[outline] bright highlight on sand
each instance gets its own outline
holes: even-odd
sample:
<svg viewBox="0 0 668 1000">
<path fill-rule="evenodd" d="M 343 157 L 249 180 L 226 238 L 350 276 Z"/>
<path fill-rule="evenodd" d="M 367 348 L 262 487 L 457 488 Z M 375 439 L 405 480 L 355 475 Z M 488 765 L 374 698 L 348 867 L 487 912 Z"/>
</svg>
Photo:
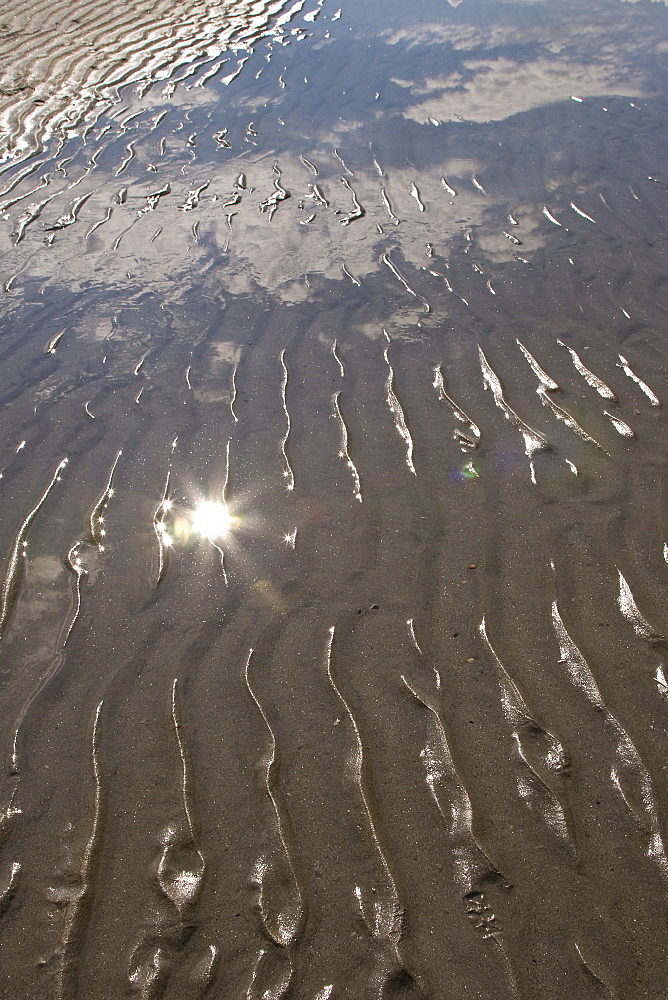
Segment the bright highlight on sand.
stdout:
<svg viewBox="0 0 668 1000">
<path fill-rule="evenodd" d="M 208 501 L 204 501 L 198 505 L 193 514 L 192 521 L 194 531 L 211 541 L 221 538 L 227 535 L 232 524 L 232 519 L 225 504 Z"/>
</svg>

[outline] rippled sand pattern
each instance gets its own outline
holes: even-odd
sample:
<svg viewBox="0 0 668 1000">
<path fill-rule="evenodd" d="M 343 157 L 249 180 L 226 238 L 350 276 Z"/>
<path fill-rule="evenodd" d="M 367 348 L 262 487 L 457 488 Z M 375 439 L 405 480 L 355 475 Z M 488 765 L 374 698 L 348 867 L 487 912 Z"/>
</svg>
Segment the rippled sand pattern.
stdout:
<svg viewBox="0 0 668 1000">
<path fill-rule="evenodd" d="M 0 26 L 0 104 L 1 160 L 11 162 L 39 152 L 53 136 L 79 127 L 83 119 L 91 128 L 102 113 L 118 102 L 119 88 L 135 82 L 146 88 L 156 81 L 167 80 L 185 68 L 191 77 L 201 65 L 218 70 L 211 62 L 226 54 L 224 75 L 235 71 L 234 55 L 249 53 L 262 36 L 275 32 L 303 3 L 290 4 L 284 0 L 225 0 L 179 3 L 156 0 L 150 3 L 131 0 L 115 6 L 94 0 L 73 7 L 71 3 L 14 3 L 4 13 L 6 18 Z"/>
<path fill-rule="evenodd" d="M 159 998 L 513 1000 L 662 1000 L 668 987 L 665 903 L 668 886 L 666 535 L 665 166 L 657 136 L 664 105 L 633 54 L 659 17 L 655 9 L 602 0 L 587 14 L 589 63 L 582 54 L 583 13 L 553 11 L 538 27 L 527 5 L 490 4 L 482 20 L 465 0 L 370 12 L 323 3 L 5 5 L 3 20 L 1 245 L 0 638 L 0 996 L 25 998 Z M 505 116 L 489 95 L 488 79 L 517 57 L 511 37 L 528 48 Z M 529 104 L 527 73 L 569 88 Z M 606 30 L 630 40 L 611 70 L 604 55 Z"/>
</svg>

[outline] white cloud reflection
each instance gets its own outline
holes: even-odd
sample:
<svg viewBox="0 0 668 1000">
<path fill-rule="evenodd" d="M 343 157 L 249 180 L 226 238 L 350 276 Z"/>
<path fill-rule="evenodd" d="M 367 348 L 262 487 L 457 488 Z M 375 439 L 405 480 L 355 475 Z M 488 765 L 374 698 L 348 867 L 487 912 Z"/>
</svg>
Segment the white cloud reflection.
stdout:
<svg viewBox="0 0 668 1000">
<path fill-rule="evenodd" d="M 386 28 L 380 35 L 388 45 L 404 50 L 436 48 L 442 50 L 444 71 L 436 77 L 406 79 L 406 73 L 397 74 L 393 82 L 409 90 L 418 100 L 403 111 L 405 117 L 419 122 L 468 120 L 478 122 L 502 120 L 515 114 L 568 99 L 573 94 L 583 97 L 622 96 L 636 97 L 656 93 L 656 85 L 650 82 L 648 65 L 643 62 L 647 53 L 659 51 L 664 45 L 661 33 L 648 34 L 646 20 L 619 6 L 614 16 L 615 2 L 601 6 L 546 5 L 544 17 L 520 18 L 516 13 L 502 23 L 491 19 L 483 23 L 449 23 L 447 19 Z"/>
<path fill-rule="evenodd" d="M 467 120 L 476 122 L 499 121 L 522 112 L 567 99 L 574 94 L 581 97 L 626 96 L 640 97 L 645 91 L 644 82 L 639 74 L 601 63 L 588 65 L 564 59 L 543 58 L 523 63 L 504 57 L 493 60 L 470 60 L 462 64 L 467 73 L 456 72 L 440 77 L 428 78 L 424 83 L 411 85 L 410 92 L 423 98 L 403 111 L 406 118 L 425 124 L 432 118 L 441 121 Z"/>
</svg>

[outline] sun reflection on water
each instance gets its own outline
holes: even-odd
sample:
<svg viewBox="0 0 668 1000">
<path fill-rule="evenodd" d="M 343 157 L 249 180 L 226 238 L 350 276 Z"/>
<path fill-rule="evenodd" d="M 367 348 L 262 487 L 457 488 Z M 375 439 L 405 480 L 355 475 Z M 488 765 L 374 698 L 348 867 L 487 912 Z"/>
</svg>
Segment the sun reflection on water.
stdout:
<svg viewBox="0 0 668 1000">
<path fill-rule="evenodd" d="M 192 526 L 194 531 L 211 541 L 227 536 L 234 520 L 225 504 L 211 501 L 202 501 L 194 510 L 192 516 Z"/>
</svg>

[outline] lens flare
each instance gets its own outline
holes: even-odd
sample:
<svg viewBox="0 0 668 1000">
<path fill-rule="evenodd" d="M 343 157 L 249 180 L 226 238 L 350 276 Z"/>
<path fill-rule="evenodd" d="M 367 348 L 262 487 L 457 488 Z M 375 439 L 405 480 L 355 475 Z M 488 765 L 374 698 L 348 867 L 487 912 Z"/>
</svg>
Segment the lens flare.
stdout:
<svg viewBox="0 0 668 1000">
<path fill-rule="evenodd" d="M 226 505 L 218 502 L 204 501 L 198 505 L 193 513 L 192 522 L 194 531 L 211 541 L 224 537 L 228 534 L 233 520 L 229 513 Z"/>
</svg>

